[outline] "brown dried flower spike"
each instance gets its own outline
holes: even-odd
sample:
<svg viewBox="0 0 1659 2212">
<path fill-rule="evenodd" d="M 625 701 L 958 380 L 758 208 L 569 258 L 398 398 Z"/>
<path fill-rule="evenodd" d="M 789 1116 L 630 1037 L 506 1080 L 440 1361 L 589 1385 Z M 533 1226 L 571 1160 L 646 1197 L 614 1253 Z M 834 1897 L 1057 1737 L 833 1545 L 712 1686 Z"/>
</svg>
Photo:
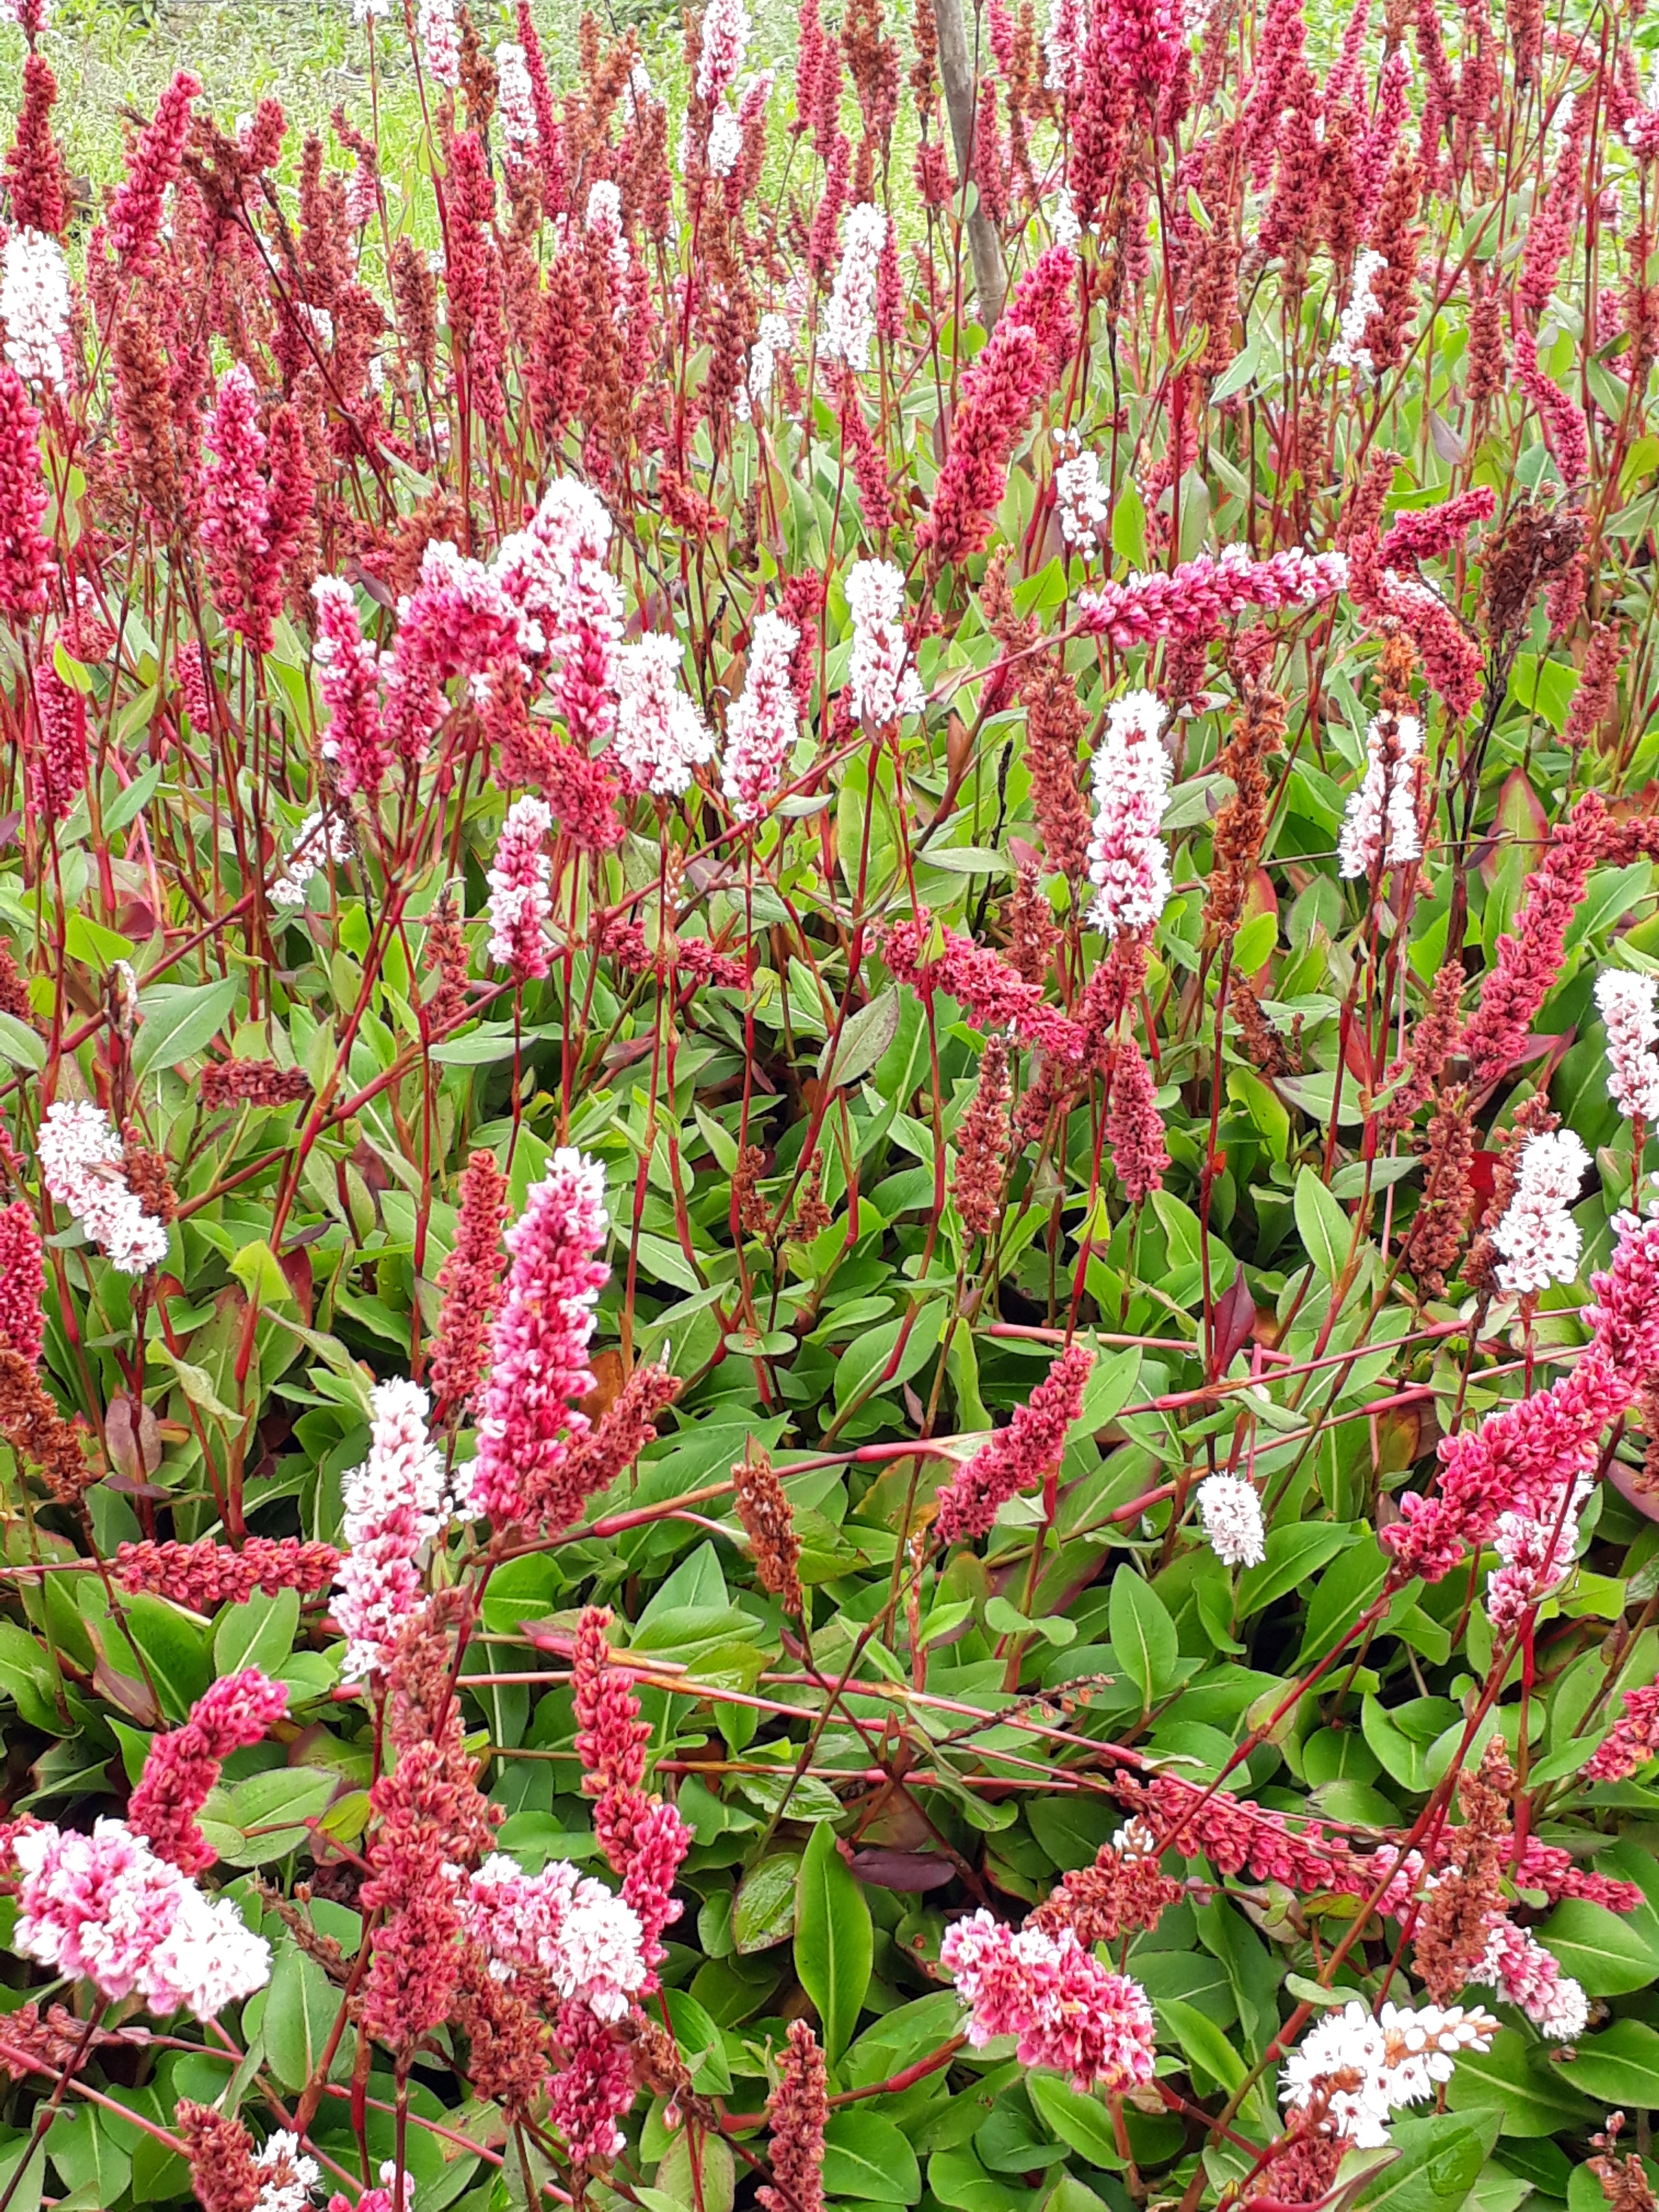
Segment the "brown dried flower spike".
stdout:
<svg viewBox="0 0 1659 2212">
<path fill-rule="evenodd" d="M 766 1450 L 750 1439 L 743 1459 L 732 1468 L 737 1512 L 752 1547 L 758 1577 L 764 1589 L 779 1598 L 786 1612 L 799 1618 L 803 1611 L 803 1595 L 799 1577 L 799 1541 L 793 1527 L 792 1510 Z"/>
</svg>

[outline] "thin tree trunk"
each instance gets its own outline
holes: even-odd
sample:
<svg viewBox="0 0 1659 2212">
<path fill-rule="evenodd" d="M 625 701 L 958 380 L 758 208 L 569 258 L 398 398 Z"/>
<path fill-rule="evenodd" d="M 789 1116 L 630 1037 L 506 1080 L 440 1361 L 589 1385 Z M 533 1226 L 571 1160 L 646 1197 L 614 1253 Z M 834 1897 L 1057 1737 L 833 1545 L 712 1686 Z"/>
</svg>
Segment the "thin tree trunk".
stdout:
<svg viewBox="0 0 1659 2212">
<path fill-rule="evenodd" d="M 971 163 L 976 118 L 976 85 L 964 27 L 961 0 L 934 0 L 940 73 L 958 170 L 965 192 L 971 187 Z M 995 327 L 1004 304 L 1006 274 L 999 239 L 974 190 L 974 202 L 966 225 L 981 320 L 988 331 Z"/>
</svg>

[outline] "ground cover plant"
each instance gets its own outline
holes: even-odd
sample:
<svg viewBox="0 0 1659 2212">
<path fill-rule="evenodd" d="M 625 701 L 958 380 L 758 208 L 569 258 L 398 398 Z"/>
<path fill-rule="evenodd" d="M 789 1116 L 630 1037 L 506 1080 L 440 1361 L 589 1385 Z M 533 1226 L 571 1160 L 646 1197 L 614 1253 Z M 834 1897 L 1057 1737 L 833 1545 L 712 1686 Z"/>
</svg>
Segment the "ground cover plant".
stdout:
<svg viewBox="0 0 1659 2212">
<path fill-rule="evenodd" d="M 0 260 L 0 2209 L 198 2203 L 207 2212 L 483 2212 L 536 2201 L 667 2212 L 1386 2206 L 1393 2212 L 1651 2211 L 1659 2083 L 1659 1019 L 1656 161 L 1642 12 L 1372 7 L 1310 27 L 1297 4 L 808 0 L 775 67 L 738 0 L 662 25 L 361 0 L 361 95 L 328 112 L 216 114 L 188 61 L 136 110 L 112 175 L 76 175 L 54 68 L 67 40 L 23 0 Z"/>
</svg>

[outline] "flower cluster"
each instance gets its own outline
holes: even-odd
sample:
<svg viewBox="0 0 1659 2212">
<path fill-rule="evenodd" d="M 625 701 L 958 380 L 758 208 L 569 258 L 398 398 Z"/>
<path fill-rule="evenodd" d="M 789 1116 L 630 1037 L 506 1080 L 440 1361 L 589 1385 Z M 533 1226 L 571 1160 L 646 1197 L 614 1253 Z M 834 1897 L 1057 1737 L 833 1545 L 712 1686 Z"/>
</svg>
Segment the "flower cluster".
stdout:
<svg viewBox="0 0 1659 2212">
<path fill-rule="evenodd" d="M 1291 2054 L 1281 2073 L 1281 2101 L 1290 2112 L 1317 2112 L 1328 2132 L 1358 2148 L 1378 2148 L 1388 2142 L 1388 2123 L 1395 2112 L 1431 2099 L 1438 2086 L 1450 2080 L 1459 2053 L 1486 2051 L 1498 2030 L 1498 2021 L 1480 2011 L 1426 2005 L 1416 2009 L 1385 2002 L 1375 2018 L 1356 2001 L 1321 2019 Z"/>
<path fill-rule="evenodd" d="M 501 1310 L 491 1334 L 490 1368 L 470 1492 L 472 1509 L 501 1526 L 519 1517 L 526 1493 L 556 1482 L 573 1439 L 589 1425 L 575 1402 L 593 1385 L 586 1358 L 599 1291 L 609 1271 L 596 1257 L 608 1234 L 603 1169 L 570 1147 L 555 1152 L 548 1176 L 529 1190 L 523 1212 L 505 1237 L 511 1261 Z"/>
<path fill-rule="evenodd" d="M 1152 2076 L 1154 2021 L 1151 2006 L 1142 1988 L 1129 1978 L 1103 1970 L 1068 1928 L 1054 1936 L 1030 1925 L 1016 1933 L 983 1910 L 952 1926 L 940 1948 L 940 1960 L 969 2008 L 967 2035 L 977 2048 L 1002 2035 L 1017 2038 L 1017 2055 L 1022 2065 L 1051 2067 L 1069 2075 L 1079 2089 L 1101 2081 L 1111 2094 L 1146 2083 Z"/>
<path fill-rule="evenodd" d="M 1261 1501 L 1252 1484 L 1240 1477 L 1219 1472 L 1207 1478 L 1198 1486 L 1197 1501 L 1203 1531 L 1217 1557 L 1230 1567 L 1261 1565 L 1266 1558 L 1266 1532 Z"/>
<path fill-rule="evenodd" d="M 626 1901 L 565 1862 L 553 1862 L 532 1877 L 508 1855 L 496 1852 L 465 1881 L 460 1905 L 463 1931 L 485 1950 L 493 1974 L 507 1980 L 522 1972 L 536 1975 L 560 1998 L 580 2000 L 602 2021 L 614 2022 L 624 2017 L 634 1998 L 646 1984 L 647 1971 L 639 1918 Z"/>
<path fill-rule="evenodd" d="M 1608 1066 L 1607 1091 L 1623 1115 L 1653 1124 L 1659 1121 L 1659 1055 L 1651 1048 L 1659 1040 L 1659 978 L 1627 969 L 1604 969 L 1597 977 L 1595 990 L 1595 1002 L 1606 1029 Z"/>
<path fill-rule="evenodd" d="M 271 1954 L 264 1939 L 248 1929 L 235 1905 L 227 1898 L 210 1902 L 179 1869 L 155 1855 L 125 1820 L 100 1817 L 89 1835 L 60 1830 L 49 1823 L 31 1824 L 15 1835 L 10 1846 L 21 1875 L 14 1945 L 21 1954 L 72 1978 L 88 1978 L 111 2002 L 137 1994 L 151 2012 L 162 2018 L 183 2008 L 206 2021 L 266 1984 Z"/>
<path fill-rule="evenodd" d="M 1414 715 L 1379 714 L 1368 732 L 1366 770 L 1361 786 L 1349 799 L 1339 842 L 1339 873 L 1346 878 L 1367 878 L 1383 870 L 1399 868 L 1419 857 L 1422 849 L 1417 815 L 1416 766 L 1422 750 L 1422 726 Z"/>
<path fill-rule="evenodd" d="M 120 1272 L 138 1275 L 156 1266 L 167 1257 L 168 1240 L 165 1224 L 146 1211 L 127 1181 L 125 1149 L 105 1110 L 92 1103 L 57 1101 L 48 1109 L 36 1142 L 42 1181 L 53 1200 L 63 1206 Z"/>
<path fill-rule="evenodd" d="M 972 1540 L 988 1533 L 1000 1507 L 1008 1499 L 1049 1480 L 1058 1468 L 1070 1431 L 1081 1414 L 1085 1389 L 1093 1365 L 1093 1352 L 1080 1345 L 1072 1345 L 1063 1352 L 1006 1428 L 998 1431 L 939 1493 L 935 1526 L 941 1541 Z"/>
<path fill-rule="evenodd" d="M 157 1856 L 191 1875 L 212 1865 L 217 1855 L 197 1826 L 195 1818 L 216 1780 L 222 1762 L 234 1752 L 258 1742 L 270 1727 L 287 1712 L 287 1686 L 268 1680 L 258 1668 L 250 1668 L 221 1678 L 194 1704 L 185 1725 L 154 1739 L 141 1777 L 128 1802 L 127 1822 Z"/>
<path fill-rule="evenodd" d="M 343 1482 L 345 1553 L 337 1571 L 331 1607 L 336 1622 L 346 1638 L 345 1678 L 360 1681 L 386 1673 L 400 1627 L 418 1609 L 422 1592 L 416 1560 L 422 1547 L 438 1530 L 445 1499 L 444 1468 L 427 1431 L 428 1395 L 407 1379 L 375 1385 L 368 1456 Z"/>
<path fill-rule="evenodd" d="M 1139 690 L 1112 703 L 1092 764 L 1095 816 L 1088 856 L 1089 879 L 1098 888 L 1090 917 L 1093 926 L 1110 934 L 1149 928 L 1161 915 L 1170 892 L 1169 858 L 1159 829 L 1170 787 L 1170 763 L 1160 738 L 1166 711 L 1154 693 Z"/>
<path fill-rule="evenodd" d="M 1504 1291 L 1520 1295 L 1536 1293 L 1553 1282 L 1570 1283 L 1577 1275 L 1582 1246 L 1581 1232 L 1571 1212 L 1591 1164 L 1582 1141 L 1568 1129 L 1533 1136 L 1522 1151 L 1514 1197 L 1494 1232 L 1494 1243 L 1503 1259 L 1498 1279 Z"/>
</svg>

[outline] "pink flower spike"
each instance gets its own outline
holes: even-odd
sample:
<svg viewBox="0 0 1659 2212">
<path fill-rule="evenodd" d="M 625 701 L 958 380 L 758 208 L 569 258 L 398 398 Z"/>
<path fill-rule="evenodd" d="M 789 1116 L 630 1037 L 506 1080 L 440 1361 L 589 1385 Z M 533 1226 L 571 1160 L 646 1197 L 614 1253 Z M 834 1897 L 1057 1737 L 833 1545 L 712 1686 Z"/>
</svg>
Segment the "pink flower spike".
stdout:
<svg viewBox="0 0 1659 2212">
<path fill-rule="evenodd" d="M 391 757 L 381 727 L 378 654 L 362 636 L 354 592 L 343 577 L 318 577 L 311 587 L 318 614 L 314 657 L 320 672 L 319 689 L 331 719 L 329 731 L 321 745 L 325 756 L 335 762 L 342 796 L 362 790 L 372 799 L 379 795 Z"/>
<path fill-rule="evenodd" d="M 44 1258 L 40 1231 L 31 1206 L 20 1199 L 0 1211 L 0 1345 L 15 1352 L 32 1366 L 39 1364 L 44 1342 Z"/>
<path fill-rule="evenodd" d="M 610 1271 L 596 1256 L 608 1236 L 603 1167 L 572 1148 L 555 1151 L 547 1177 L 528 1192 L 524 1211 L 505 1237 L 512 1258 L 504 1303 L 492 1336 L 492 1363 L 471 1484 L 471 1509 L 503 1527 L 518 1516 L 527 1480 L 533 1475 L 538 1487 L 551 1479 L 565 1455 L 568 1439 L 586 1431 L 589 1422 L 574 1402 L 593 1387 L 586 1359 L 598 1294 Z"/>
<path fill-rule="evenodd" d="M 727 715 L 722 787 L 738 821 L 755 820 L 778 784 L 798 738 L 799 720 L 791 679 L 791 660 L 800 638 L 798 628 L 780 613 L 769 611 L 757 617 L 750 644 L 744 690 Z"/>
<path fill-rule="evenodd" d="M 183 1727 L 153 1740 L 142 1777 L 129 1802 L 127 1820 L 160 1856 L 190 1875 L 211 1866 L 218 1855 L 197 1826 L 195 1817 L 216 1783 L 222 1761 L 234 1751 L 256 1744 L 288 1709 L 288 1687 L 268 1679 L 258 1668 L 249 1668 L 219 1680 L 197 1701 Z"/>
<path fill-rule="evenodd" d="M 137 1993 L 158 2018 L 185 2008 L 204 2021 L 265 1984 L 270 1977 L 270 1947 L 248 1928 L 231 1899 L 210 1899 L 175 1867 L 156 1856 L 125 1821 L 103 1817 L 88 1837 L 43 1823 L 25 1827 L 11 1847 L 21 1875 L 13 1946 L 20 1954 L 75 1978 L 88 1979 L 112 2002 Z"/>
<path fill-rule="evenodd" d="M 1062 1352 L 1024 1407 L 1017 1408 L 1009 1425 L 994 1433 L 989 1442 L 958 1472 L 939 1496 L 936 1529 L 942 1543 L 973 1540 L 989 1533 L 1000 1505 L 1016 1494 L 1036 1488 L 1060 1462 L 1068 1431 L 1081 1413 L 1084 1390 L 1093 1364 L 1093 1352 L 1075 1343 Z"/>
<path fill-rule="evenodd" d="M 969 2008 L 966 2035 L 976 2048 L 1006 2034 L 1017 2037 L 1017 2057 L 1023 2066 L 1048 2066 L 1069 2075 L 1076 2087 L 1085 2091 L 1098 2081 L 1112 2094 L 1150 2081 L 1154 2068 L 1154 2020 L 1146 1993 L 1133 1979 L 1104 1970 L 1067 1928 L 1056 1938 L 1030 1926 L 1015 1934 L 983 1910 L 948 1930 L 939 1956 Z"/>
<path fill-rule="evenodd" d="M 507 968 L 517 984 L 545 977 L 550 970 L 545 926 L 551 917 L 550 863 L 544 848 L 553 818 L 546 801 L 527 794 L 515 802 L 507 816 L 489 872 L 490 957 Z"/>
<path fill-rule="evenodd" d="M 107 228 L 109 241 L 133 274 L 148 273 L 154 263 L 160 239 L 165 197 L 179 175 L 194 100 L 202 94 L 202 84 L 188 70 L 179 70 L 158 103 L 152 121 L 143 128 L 130 155 L 127 173 L 111 204 Z"/>
</svg>

